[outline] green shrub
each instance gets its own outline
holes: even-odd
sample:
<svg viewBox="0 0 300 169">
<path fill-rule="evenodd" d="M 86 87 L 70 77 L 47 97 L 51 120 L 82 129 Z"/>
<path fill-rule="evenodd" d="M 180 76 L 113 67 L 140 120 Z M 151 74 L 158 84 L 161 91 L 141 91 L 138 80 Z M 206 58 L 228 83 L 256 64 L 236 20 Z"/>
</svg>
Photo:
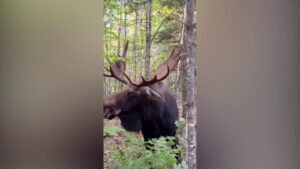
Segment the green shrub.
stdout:
<svg viewBox="0 0 300 169">
<path fill-rule="evenodd" d="M 117 136 L 120 132 L 124 131 L 123 129 L 111 124 L 107 124 L 107 126 L 106 124 L 103 130 L 103 135 L 104 137 L 109 136 Z"/>
<path fill-rule="evenodd" d="M 182 169 L 186 167 L 184 162 L 180 164 L 176 164 L 176 156 L 179 152 L 179 149 L 172 149 L 171 147 L 175 142 L 173 137 L 162 137 L 158 139 L 153 139 L 147 142 L 152 146 L 149 146 L 150 150 L 145 150 L 144 142 L 140 139 L 135 137 L 130 134 L 125 134 L 127 139 L 122 140 L 121 144 L 125 145 L 123 149 L 118 149 L 113 146 L 109 146 L 110 150 L 110 154 L 108 158 L 112 161 L 108 166 L 109 169 L 119 168 L 120 169 L 141 169 L 139 168 L 148 169 L 152 168 L 155 169 Z"/>
<path fill-rule="evenodd" d="M 104 147 L 110 150 L 108 154 L 104 159 L 109 169 L 151 169 L 149 168 L 158 169 L 186 169 L 186 164 L 184 160 L 179 164 L 176 163 L 176 156 L 179 152 L 183 152 L 182 146 L 178 146 L 178 148 L 171 148 L 175 143 L 175 137 L 161 137 L 158 139 L 152 139 L 146 143 L 150 145 L 149 148 L 150 150 L 145 149 L 144 141 L 142 137 L 130 132 L 126 132 L 122 129 L 116 126 L 110 125 L 104 126 L 104 133 L 108 136 L 115 136 L 117 135 L 122 136 L 122 139 L 117 140 L 117 142 L 107 141 L 104 142 Z M 178 128 L 184 127 L 184 121 L 180 120 L 176 124 Z M 182 128 L 178 130 L 183 130 Z"/>
</svg>

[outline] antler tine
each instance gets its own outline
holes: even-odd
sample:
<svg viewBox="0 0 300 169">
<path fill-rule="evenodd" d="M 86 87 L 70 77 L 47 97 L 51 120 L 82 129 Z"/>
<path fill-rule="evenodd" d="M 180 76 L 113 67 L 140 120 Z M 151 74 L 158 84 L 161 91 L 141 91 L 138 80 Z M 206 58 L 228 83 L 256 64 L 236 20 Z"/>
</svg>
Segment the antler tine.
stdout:
<svg viewBox="0 0 300 169">
<path fill-rule="evenodd" d="M 117 65 L 113 64 L 110 66 L 110 70 L 111 76 L 109 77 L 113 77 L 125 84 L 128 84 L 128 82 L 123 78 L 121 70 L 117 70 L 112 67 Z M 114 72 L 115 69 L 116 72 Z"/>
<path fill-rule="evenodd" d="M 112 77 L 111 73 L 110 75 L 108 74 L 106 74 L 104 73 L 103 75 L 106 77 Z"/>
<path fill-rule="evenodd" d="M 122 55 L 122 57 L 125 57 L 127 54 L 128 47 L 129 41 L 127 40 L 125 44 L 124 49 Z"/>
<path fill-rule="evenodd" d="M 167 73 L 164 75 L 166 76 L 164 76 L 157 81 L 161 81 L 165 79 L 169 76 L 170 70 L 170 68 L 168 64 L 167 65 Z M 156 76 L 156 75 L 155 74 L 155 76 Z"/>
<path fill-rule="evenodd" d="M 128 80 L 129 83 L 135 86 L 136 86 L 136 84 L 132 82 L 132 81 L 128 75 L 124 72 L 123 73 L 124 77 Z"/>
<path fill-rule="evenodd" d="M 107 58 L 106 59 L 110 65 L 111 64 L 112 64 L 111 60 Z M 109 69 L 105 67 L 106 71 L 107 70 Z"/>
<path fill-rule="evenodd" d="M 106 73 L 102 74 L 106 77 L 112 77 L 112 74 L 104 74 Z M 109 71 L 111 70 L 106 67 L 103 67 L 108 71 Z"/>
<path fill-rule="evenodd" d="M 132 83 L 130 83 L 138 88 L 146 86 L 149 86 L 154 84 L 165 79 L 166 78 L 167 78 L 170 72 L 170 69 L 168 65 L 167 66 L 167 70 L 166 74 L 162 77 L 158 79 L 157 75 L 156 75 L 151 79 L 150 80 L 146 80 L 143 76 L 141 76 L 142 80 L 142 82 L 138 84 Z"/>
<path fill-rule="evenodd" d="M 181 57 L 180 54 L 182 50 L 182 46 L 176 46 L 173 50 L 170 56 L 156 71 L 155 75 L 152 79 L 148 80 L 146 80 L 142 75 L 142 81 L 138 84 L 130 83 L 133 85 L 139 88 L 145 86 L 149 86 L 165 79 L 169 76 L 171 70 L 172 71 L 178 63 Z M 179 51 L 176 52 L 176 49 L 179 48 Z M 165 70 L 167 69 L 167 71 Z M 165 72 L 166 71 L 166 74 Z"/>
<path fill-rule="evenodd" d="M 129 77 L 125 74 L 126 66 L 126 62 L 124 61 L 111 62 L 109 59 L 107 59 L 109 63 L 110 64 L 109 69 L 105 67 L 105 69 L 109 71 L 110 73 L 110 75 L 106 74 L 103 75 L 106 77 L 113 77 L 118 80 L 125 84 L 127 84 L 132 83 Z M 127 53 L 129 41 L 127 40 L 125 44 L 122 56 L 119 55 L 119 57 L 125 57 Z"/>
<path fill-rule="evenodd" d="M 130 78 L 125 72 L 125 66 L 126 66 L 124 61 L 120 61 L 112 63 L 110 63 L 110 67 L 109 72 L 110 70 L 111 75 L 104 74 L 104 76 L 109 77 L 113 77 L 122 82 L 123 83 L 134 86 L 138 88 L 152 85 L 167 78 L 172 70 L 174 69 L 181 57 L 180 54 L 182 50 L 181 46 L 179 52 L 175 52 L 177 47 L 175 47 L 172 52 L 169 58 L 157 69 L 155 74 L 153 78 L 149 80 L 147 80 L 142 76 L 141 75 L 142 81 L 139 83 L 134 83 Z M 126 41 L 126 42 L 122 56 L 125 57 L 128 47 L 128 41 Z M 167 69 L 166 73 L 164 73 L 166 68 Z M 106 70 L 108 70 L 107 67 Z"/>
</svg>

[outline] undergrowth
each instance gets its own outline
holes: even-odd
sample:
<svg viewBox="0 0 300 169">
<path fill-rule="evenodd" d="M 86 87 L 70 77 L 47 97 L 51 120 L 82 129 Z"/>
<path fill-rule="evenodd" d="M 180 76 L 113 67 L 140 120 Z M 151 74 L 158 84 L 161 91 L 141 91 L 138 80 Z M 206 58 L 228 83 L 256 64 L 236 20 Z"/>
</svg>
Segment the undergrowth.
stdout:
<svg viewBox="0 0 300 169">
<path fill-rule="evenodd" d="M 151 169 L 149 168 L 158 169 L 186 169 L 186 164 L 184 159 L 181 163 L 176 163 L 176 155 L 180 152 L 182 157 L 185 147 L 181 145 L 176 148 L 171 148 L 171 146 L 175 144 L 175 137 L 161 137 L 158 139 L 153 139 L 148 142 L 150 150 L 145 149 L 144 141 L 141 135 L 134 133 L 128 132 L 120 127 L 111 124 L 107 124 L 104 128 L 104 147 L 107 152 L 105 153 L 104 158 L 105 163 L 108 169 Z M 185 122 L 182 120 L 178 120 L 176 124 L 178 128 L 177 132 L 182 132 L 185 125 Z"/>
</svg>

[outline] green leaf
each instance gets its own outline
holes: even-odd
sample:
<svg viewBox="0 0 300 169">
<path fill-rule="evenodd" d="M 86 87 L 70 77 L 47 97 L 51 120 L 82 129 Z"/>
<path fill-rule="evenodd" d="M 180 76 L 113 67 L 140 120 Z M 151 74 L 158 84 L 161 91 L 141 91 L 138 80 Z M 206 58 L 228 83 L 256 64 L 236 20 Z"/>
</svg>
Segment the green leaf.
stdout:
<svg viewBox="0 0 300 169">
<path fill-rule="evenodd" d="M 124 130 L 114 125 L 113 125 L 107 124 L 109 125 L 104 126 L 103 133 L 104 136 L 117 136 L 120 132 L 124 131 Z"/>
<path fill-rule="evenodd" d="M 113 164 L 109 164 L 108 167 L 108 169 L 116 169 L 116 168 Z"/>
</svg>

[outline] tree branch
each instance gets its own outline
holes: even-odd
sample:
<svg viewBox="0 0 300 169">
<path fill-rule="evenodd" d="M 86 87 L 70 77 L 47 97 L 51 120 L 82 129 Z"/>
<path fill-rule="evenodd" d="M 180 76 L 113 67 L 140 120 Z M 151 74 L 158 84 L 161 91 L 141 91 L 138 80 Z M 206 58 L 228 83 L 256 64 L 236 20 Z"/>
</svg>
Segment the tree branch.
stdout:
<svg viewBox="0 0 300 169">
<path fill-rule="evenodd" d="M 166 16 L 160 24 L 156 31 L 151 40 L 151 45 L 155 37 L 164 23 L 175 11 L 174 11 L 172 12 Z"/>
</svg>

